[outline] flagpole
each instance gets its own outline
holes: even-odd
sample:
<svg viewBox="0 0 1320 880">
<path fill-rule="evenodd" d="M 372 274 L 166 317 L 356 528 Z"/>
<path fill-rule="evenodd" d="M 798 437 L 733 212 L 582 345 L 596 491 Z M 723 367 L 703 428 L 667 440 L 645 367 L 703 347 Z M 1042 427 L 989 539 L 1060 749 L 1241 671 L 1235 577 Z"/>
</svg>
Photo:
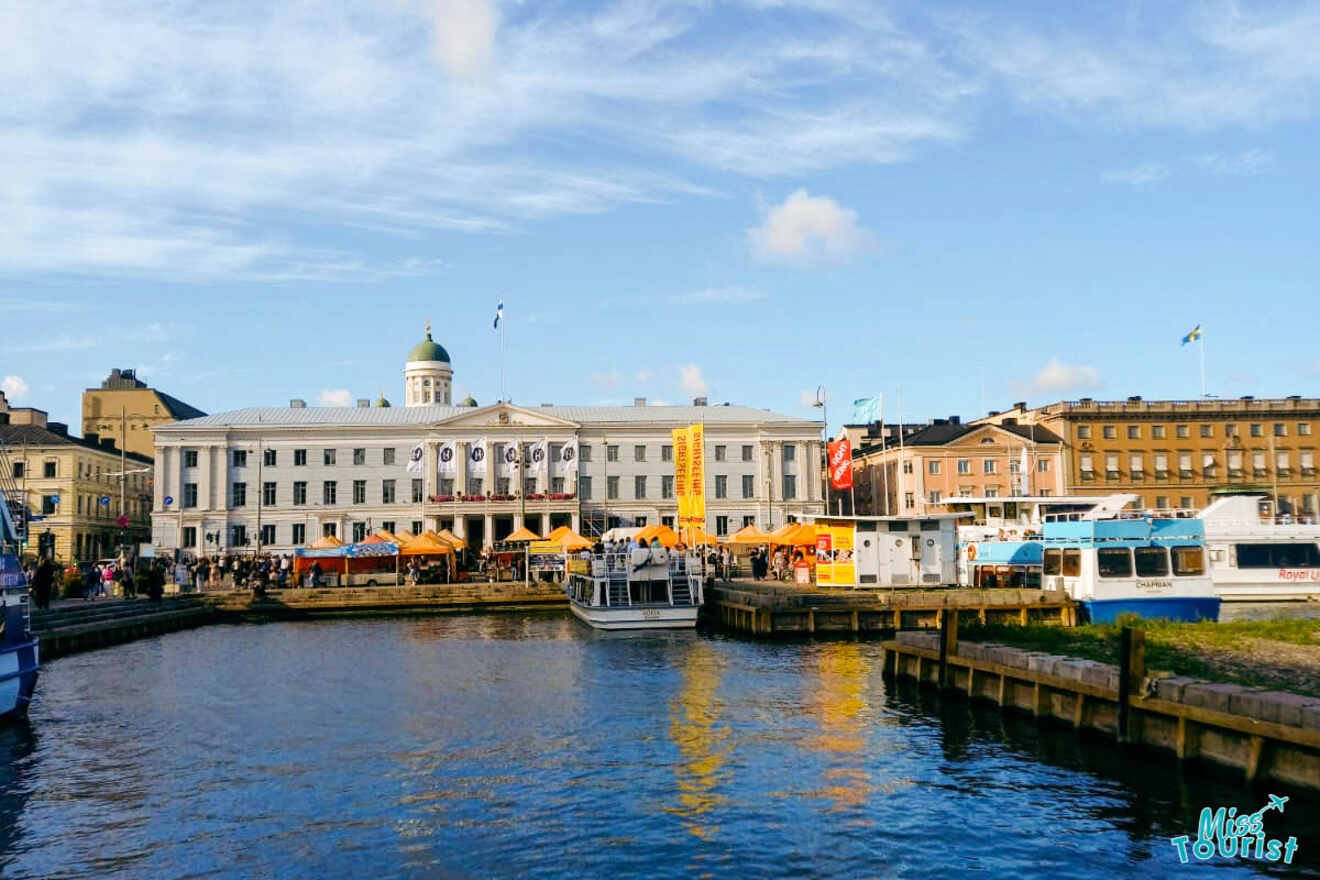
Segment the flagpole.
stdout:
<svg viewBox="0 0 1320 880">
<path fill-rule="evenodd" d="M 887 487 L 887 466 L 885 454 L 886 448 L 885 425 L 883 411 L 883 393 L 881 399 L 880 422 L 881 444 L 881 475 L 882 491 L 884 499 L 884 515 L 888 516 L 890 511 Z"/>
<path fill-rule="evenodd" d="M 1201 390 L 1201 397 L 1203 400 L 1206 396 L 1205 350 L 1204 349 L 1204 335 L 1203 332 L 1197 337 L 1200 344 L 1200 368 Z"/>
<path fill-rule="evenodd" d="M 505 380 L 505 322 L 501 312 L 500 319 L 500 373 L 501 395 L 501 402 L 507 402 L 507 394 Z"/>
</svg>

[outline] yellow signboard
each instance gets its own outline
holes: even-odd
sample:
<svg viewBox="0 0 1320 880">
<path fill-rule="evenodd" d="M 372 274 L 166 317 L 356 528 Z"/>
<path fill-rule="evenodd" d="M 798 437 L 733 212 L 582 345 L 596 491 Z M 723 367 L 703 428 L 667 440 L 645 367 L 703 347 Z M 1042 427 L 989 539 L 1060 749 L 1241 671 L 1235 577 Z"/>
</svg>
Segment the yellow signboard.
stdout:
<svg viewBox="0 0 1320 880">
<path fill-rule="evenodd" d="M 852 525 L 834 526 L 817 523 L 816 528 L 816 562 L 817 582 L 822 585 L 843 586 L 855 586 L 856 580 L 854 529 Z"/>
<path fill-rule="evenodd" d="M 678 508 L 678 521 L 681 528 L 686 525 L 689 516 L 688 489 L 688 478 L 690 466 L 688 449 L 689 451 L 690 430 L 686 428 L 672 429 L 673 455 L 675 476 L 674 485 Z"/>
<path fill-rule="evenodd" d="M 704 530 L 706 521 L 704 454 L 704 424 L 696 424 L 689 427 L 689 484 L 688 491 L 689 523 L 695 528 Z"/>
</svg>

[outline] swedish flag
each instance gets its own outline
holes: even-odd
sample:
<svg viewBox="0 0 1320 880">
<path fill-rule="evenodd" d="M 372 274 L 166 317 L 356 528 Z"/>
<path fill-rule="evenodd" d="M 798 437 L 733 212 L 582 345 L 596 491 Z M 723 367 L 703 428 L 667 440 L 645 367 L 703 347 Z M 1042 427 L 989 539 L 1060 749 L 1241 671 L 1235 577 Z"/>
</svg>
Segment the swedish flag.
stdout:
<svg viewBox="0 0 1320 880">
<path fill-rule="evenodd" d="M 1201 326 L 1198 324 L 1195 328 L 1182 338 L 1181 342 L 1184 346 L 1191 342 L 1198 340 L 1202 336 Z"/>
</svg>

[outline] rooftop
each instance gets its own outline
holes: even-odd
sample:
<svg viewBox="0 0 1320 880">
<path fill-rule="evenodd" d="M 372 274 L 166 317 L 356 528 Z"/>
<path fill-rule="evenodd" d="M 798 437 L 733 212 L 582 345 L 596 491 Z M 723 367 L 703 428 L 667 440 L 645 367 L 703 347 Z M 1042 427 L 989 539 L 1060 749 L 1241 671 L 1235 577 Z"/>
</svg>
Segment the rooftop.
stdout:
<svg viewBox="0 0 1320 880">
<path fill-rule="evenodd" d="M 24 447 L 76 446 L 117 456 L 121 454 L 120 448 L 116 446 L 111 438 L 101 439 L 95 435 L 84 437 L 70 436 L 62 423 L 50 423 L 51 428 L 34 425 L 0 425 L 0 442 L 7 446 L 10 454 Z M 137 463 L 152 464 L 153 459 L 131 452 L 124 452 L 124 457 Z"/>
<path fill-rule="evenodd" d="M 463 415 L 469 416 L 475 411 L 468 406 L 423 405 L 410 407 L 298 407 L 246 408 L 189 419 L 160 426 L 157 431 L 263 426 L 274 427 L 329 426 L 351 427 L 428 425 Z M 514 407 L 514 409 L 586 425 L 597 424 L 625 424 L 684 425 L 698 422 L 723 425 L 791 425 L 819 429 L 820 422 L 743 406 L 681 406 L 613 406 L 609 407 L 569 406 Z"/>
</svg>

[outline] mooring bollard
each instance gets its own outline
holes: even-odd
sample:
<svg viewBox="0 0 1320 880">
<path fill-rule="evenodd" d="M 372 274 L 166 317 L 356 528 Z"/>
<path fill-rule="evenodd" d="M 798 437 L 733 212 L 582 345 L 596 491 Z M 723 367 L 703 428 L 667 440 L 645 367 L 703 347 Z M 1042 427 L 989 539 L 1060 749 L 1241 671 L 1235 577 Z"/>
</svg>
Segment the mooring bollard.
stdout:
<svg viewBox="0 0 1320 880">
<path fill-rule="evenodd" d="M 958 623 L 958 611 L 955 607 L 951 613 L 945 608 L 941 618 L 940 635 L 938 680 L 940 689 L 948 689 L 950 685 L 950 678 L 947 660 L 950 655 L 957 653 Z"/>
<path fill-rule="evenodd" d="M 1130 717 L 1129 702 L 1131 694 L 1139 692 L 1141 680 L 1145 677 L 1144 643 L 1144 631 L 1124 626 L 1120 634 L 1117 735 L 1120 742 L 1128 742 L 1130 734 Z"/>
</svg>

